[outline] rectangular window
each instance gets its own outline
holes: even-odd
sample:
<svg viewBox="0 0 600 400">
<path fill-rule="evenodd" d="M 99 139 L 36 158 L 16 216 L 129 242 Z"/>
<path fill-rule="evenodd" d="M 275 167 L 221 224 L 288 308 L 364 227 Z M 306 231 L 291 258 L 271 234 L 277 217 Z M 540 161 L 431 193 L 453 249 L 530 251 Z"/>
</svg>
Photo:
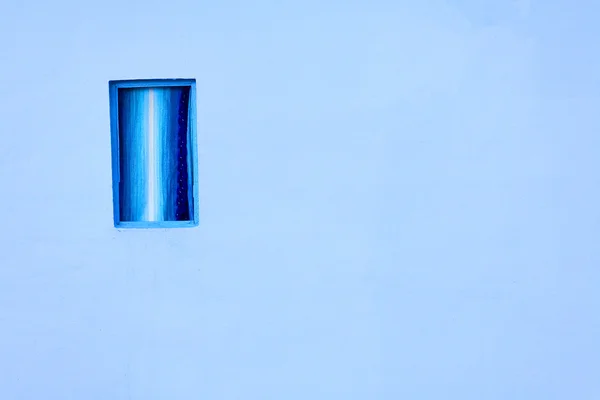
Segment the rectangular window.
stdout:
<svg viewBox="0 0 600 400">
<path fill-rule="evenodd" d="M 118 228 L 154 228 L 189 227 L 198 225 L 198 208 L 195 83 L 194 79 L 163 79 L 159 80 L 126 80 L 109 82 L 112 158 L 114 226 Z"/>
</svg>

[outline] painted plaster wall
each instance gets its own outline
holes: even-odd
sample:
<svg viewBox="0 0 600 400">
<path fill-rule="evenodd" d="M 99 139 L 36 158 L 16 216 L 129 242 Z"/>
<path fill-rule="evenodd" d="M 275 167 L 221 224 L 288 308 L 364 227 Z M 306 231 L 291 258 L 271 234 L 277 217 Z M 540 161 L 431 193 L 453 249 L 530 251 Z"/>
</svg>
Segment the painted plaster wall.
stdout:
<svg viewBox="0 0 600 400">
<path fill-rule="evenodd" d="M 0 399 L 462 399 L 598 399 L 600 366 L 599 133 L 600 58 L 597 2 L 541 1 L 392 1 L 198 2 L 184 1 L 24 2 L 9 0 L 0 5 L 0 163 L 2 226 L 0 245 Z M 112 227 L 108 79 L 193 77 L 197 79 L 200 192 L 200 227 L 188 230 L 118 231 Z"/>
</svg>

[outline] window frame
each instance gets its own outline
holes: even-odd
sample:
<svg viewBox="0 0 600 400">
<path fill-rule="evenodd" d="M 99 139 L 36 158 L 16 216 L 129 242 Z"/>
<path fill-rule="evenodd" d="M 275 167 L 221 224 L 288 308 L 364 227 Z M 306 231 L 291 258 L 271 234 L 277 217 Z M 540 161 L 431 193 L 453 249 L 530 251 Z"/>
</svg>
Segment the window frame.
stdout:
<svg viewBox="0 0 600 400">
<path fill-rule="evenodd" d="M 185 228 L 199 226 L 198 174 L 197 169 L 198 162 L 197 147 L 197 134 L 196 79 L 135 79 L 133 80 L 109 80 L 109 99 L 111 142 L 112 178 L 113 202 L 113 222 L 115 228 Z M 187 221 L 120 221 L 120 167 L 119 130 L 118 95 L 119 89 L 130 88 L 182 87 L 186 86 L 190 88 L 188 124 L 189 129 L 188 136 L 188 152 L 190 156 L 188 160 L 189 172 L 192 176 L 188 184 L 193 199 L 192 206 L 191 220 Z"/>
</svg>

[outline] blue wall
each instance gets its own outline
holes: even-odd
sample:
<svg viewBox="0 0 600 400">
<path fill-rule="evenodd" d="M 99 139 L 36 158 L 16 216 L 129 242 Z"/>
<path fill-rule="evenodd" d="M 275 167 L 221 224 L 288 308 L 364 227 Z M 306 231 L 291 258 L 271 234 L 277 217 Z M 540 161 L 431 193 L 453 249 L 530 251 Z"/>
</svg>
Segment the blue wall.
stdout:
<svg viewBox="0 0 600 400">
<path fill-rule="evenodd" d="M 2 227 L 0 246 L 0 399 L 170 399 L 370 399 L 551 400 L 600 398 L 600 117 L 600 57 L 597 22 L 600 3 L 589 0 L 509 1 L 238 1 L 206 2 L 184 1 L 22 2 L 11 0 L 0 5 L 0 163 Z M 201 224 L 197 229 L 117 231 L 112 224 L 108 79 L 197 77 Z"/>
</svg>

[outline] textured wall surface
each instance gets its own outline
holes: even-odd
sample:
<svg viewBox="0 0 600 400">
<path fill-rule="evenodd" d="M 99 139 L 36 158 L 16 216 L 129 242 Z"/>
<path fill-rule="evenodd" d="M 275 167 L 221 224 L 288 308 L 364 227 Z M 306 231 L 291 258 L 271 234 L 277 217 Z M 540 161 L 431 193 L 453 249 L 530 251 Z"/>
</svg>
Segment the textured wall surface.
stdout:
<svg viewBox="0 0 600 400">
<path fill-rule="evenodd" d="M 598 1 L 331 1 L 149 1 L 55 2 L 0 1 L 0 204 L 3 216 L 0 246 L 0 399 L 176 400 L 191 399 L 324 399 L 596 400 L 600 398 L 600 189 L 600 105 Z M 117 231 L 112 221 L 108 79 L 193 77 L 197 79 L 200 223 L 195 229 Z"/>
</svg>

